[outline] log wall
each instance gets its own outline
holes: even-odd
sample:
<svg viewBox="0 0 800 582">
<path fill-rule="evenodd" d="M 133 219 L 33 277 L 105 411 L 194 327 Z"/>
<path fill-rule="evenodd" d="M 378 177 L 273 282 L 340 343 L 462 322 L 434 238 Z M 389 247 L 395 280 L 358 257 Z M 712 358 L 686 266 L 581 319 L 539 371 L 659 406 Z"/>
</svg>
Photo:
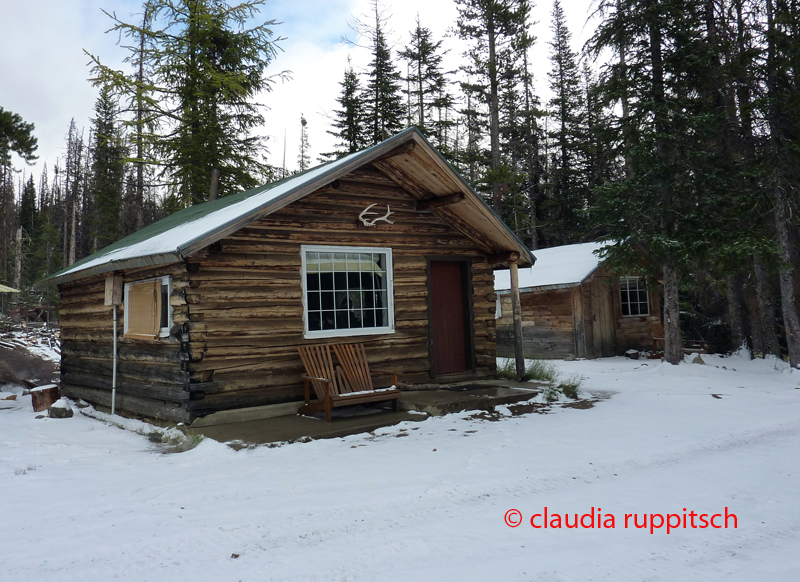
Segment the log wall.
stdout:
<svg viewBox="0 0 800 582">
<path fill-rule="evenodd" d="M 468 259 L 472 278 L 468 296 L 471 300 L 474 366 L 459 377 L 468 378 L 494 377 L 496 366 L 493 273 L 485 252 L 430 211 L 416 211 L 415 198 L 376 168 L 366 167 L 228 236 L 175 266 L 124 271 L 125 283 L 165 275 L 172 275 L 173 326 L 170 337 L 154 341 L 122 339 L 122 307 L 119 312 L 118 408 L 153 418 L 185 422 L 218 410 L 302 400 L 303 392 L 298 344 L 356 341 L 365 343 L 368 359 L 375 368 L 398 373 L 402 382 L 430 382 L 427 261 L 431 257 Z M 304 340 L 300 247 L 304 244 L 392 248 L 395 333 L 313 340 Z M 104 275 L 61 285 L 62 379 L 66 394 L 109 406 L 111 398 L 112 308 L 104 306 Z M 358 214 L 372 203 L 391 206 L 393 225 L 382 222 L 369 229 L 358 222 Z"/>
<path fill-rule="evenodd" d="M 191 396 L 185 389 L 189 379 L 188 371 L 182 368 L 180 333 L 183 324 L 188 321 L 188 307 L 184 298 L 188 277 L 184 264 L 163 267 L 126 270 L 122 278 L 125 283 L 167 275 L 171 276 L 173 289 L 170 300 L 173 310 L 173 324 L 170 337 L 152 341 L 123 338 L 124 325 L 123 306 L 118 307 L 117 408 L 155 419 L 177 422 L 190 420 L 186 404 Z M 59 309 L 62 347 L 61 379 L 64 395 L 111 407 L 111 398 L 113 355 L 113 307 L 104 305 L 105 275 L 60 285 L 60 305 Z"/>
<path fill-rule="evenodd" d="M 495 375 L 495 348 L 493 272 L 484 254 L 470 241 L 432 213 L 416 211 L 414 198 L 377 169 L 364 168 L 337 181 L 336 188 L 326 187 L 242 229 L 191 259 L 187 295 L 190 311 L 188 327 L 191 360 L 189 367 L 192 382 L 205 384 L 203 399 L 188 403 L 195 414 L 231 408 L 276 403 L 302 399 L 301 365 L 297 345 L 341 341 L 363 341 L 372 367 L 398 373 L 401 381 L 413 383 L 429 381 L 427 257 L 466 257 L 471 259 L 475 368 L 465 377 L 487 377 Z M 303 244 L 383 247 L 392 248 L 395 333 L 307 341 L 303 336 L 300 251 Z M 373 228 L 364 227 L 358 220 L 359 213 L 372 203 L 391 206 L 393 225 L 381 221 Z"/>
<path fill-rule="evenodd" d="M 648 323 L 661 320 L 658 290 L 650 290 L 650 316 L 621 316 L 619 282 L 602 268 L 578 287 L 521 294 L 525 358 L 563 358 L 569 355 L 580 357 L 595 358 L 623 354 L 629 349 L 652 350 L 652 338 Z M 514 357 L 513 327 L 510 295 L 501 295 L 502 317 L 497 320 L 497 352 L 501 357 Z"/>
</svg>

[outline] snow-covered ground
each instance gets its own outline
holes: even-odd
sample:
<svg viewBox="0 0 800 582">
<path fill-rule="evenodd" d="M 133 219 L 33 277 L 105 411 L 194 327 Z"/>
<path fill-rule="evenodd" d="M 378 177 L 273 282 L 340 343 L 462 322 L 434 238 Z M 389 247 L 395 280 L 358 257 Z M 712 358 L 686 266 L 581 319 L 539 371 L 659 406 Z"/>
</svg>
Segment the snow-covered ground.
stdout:
<svg viewBox="0 0 800 582">
<path fill-rule="evenodd" d="M 161 581 L 283 580 L 354 581 L 393 580 L 644 581 L 797 581 L 800 571 L 800 374 L 781 362 L 704 356 L 707 364 L 669 364 L 623 358 L 556 363 L 564 376 L 583 375 L 583 393 L 614 393 L 588 409 L 554 407 L 549 414 L 506 415 L 498 421 L 470 419 L 468 414 L 433 418 L 347 438 L 237 450 L 207 439 L 190 452 L 163 455 L 146 437 L 79 414 L 70 419 L 36 419 L 28 396 L 0 403 L 0 580 Z M 549 517 L 602 512 L 604 528 L 531 528 L 530 519 L 547 507 Z M 624 528 L 624 514 L 675 514 L 672 523 L 687 515 L 687 527 L 650 529 Z M 728 528 L 691 528 L 691 515 L 723 514 L 728 507 Z"/>
</svg>

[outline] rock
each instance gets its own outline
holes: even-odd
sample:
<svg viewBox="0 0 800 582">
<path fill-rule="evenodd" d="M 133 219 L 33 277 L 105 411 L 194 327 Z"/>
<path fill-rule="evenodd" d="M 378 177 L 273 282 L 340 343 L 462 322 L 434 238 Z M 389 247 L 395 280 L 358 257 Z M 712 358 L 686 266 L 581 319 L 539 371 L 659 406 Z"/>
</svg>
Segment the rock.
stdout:
<svg viewBox="0 0 800 582">
<path fill-rule="evenodd" d="M 58 399 L 48 410 L 48 415 L 52 418 L 69 418 L 73 416 L 73 412 L 71 407 L 68 402 L 63 399 Z"/>
<path fill-rule="evenodd" d="M 703 364 L 704 366 L 705 362 L 704 361 L 699 354 L 692 360 L 693 365 L 694 364 Z"/>
<path fill-rule="evenodd" d="M 625 352 L 625 356 L 631 359 L 638 360 L 640 356 L 639 350 L 631 349 Z"/>
<path fill-rule="evenodd" d="M 81 399 L 76 404 L 76 406 L 80 409 L 84 409 L 90 407 L 89 403 Z"/>
<path fill-rule="evenodd" d="M 573 361 L 575 360 L 575 356 L 572 354 L 567 354 L 567 356 L 563 359 L 566 361 Z"/>
</svg>

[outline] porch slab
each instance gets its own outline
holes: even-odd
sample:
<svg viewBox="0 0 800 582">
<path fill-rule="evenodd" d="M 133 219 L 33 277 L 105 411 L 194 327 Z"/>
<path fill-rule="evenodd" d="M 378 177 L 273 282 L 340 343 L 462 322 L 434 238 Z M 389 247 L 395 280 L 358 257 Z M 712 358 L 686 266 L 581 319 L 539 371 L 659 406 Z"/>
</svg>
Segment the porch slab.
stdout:
<svg viewBox="0 0 800 582">
<path fill-rule="evenodd" d="M 268 417 L 252 418 L 254 414 L 263 414 L 265 410 L 241 411 L 226 418 L 226 422 L 219 424 L 193 423 L 192 430 L 222 443 L 235 443 L 243 446 L 292 441 L 304 438 L 314 439 L 335 438 L 372 431 L 407 421 L 421 421 L 431 416 L 437 416 L 469 410 L 492 410 L 497 406 L 526 401 L 536 396 L 544 385 L 529 382 L 520 383 L 503 380 L 483 381 L 448 384 L 440 389 L 413 391 L 404 391 L 399 403 L 400 411 L 395 412 L 388 408 L 374 407 L 334 409 L 332 422 L 326 422 L 321 413 L 315 416 L 303 416 L 290 412 L 280 415 L 272 414 Z M 293 411 L 297 411 L 297 406 L 293 405 Z"/>
<path fill-rule="evenodd" d="M 522 383 L 503 381 L 476 382 L 451 385 L 438 390 L 422 391 L 410 391 L 404 392 L 400 404 L 401 409 L 422 412 L 432 416 L 437 416 L 471 410 L 480 410 L 491 411 L 497 406 L 513 404 L 529 400 L 539 394 L 544 384 Z"/>
<path fill-rule="evenodd" d="M 344 437 L 353 434 L 369 432 L 385 427 L 392 426 L 405 421 L 421 421 L 429 418 L 427 414 L 411 411 L 401 411 L 395 412 L 389 409 L 353 410 L 344 409 L 334 411 L 332 422 L 325 421 L 324 417 L 304 416 L 297 414 L 215 425 L 192 427 L 193 431 L 223 443 L 241 443 L 245 446 L 281 442 L 294 441 L 304 438 L 315 439 Z"/>
</svg>

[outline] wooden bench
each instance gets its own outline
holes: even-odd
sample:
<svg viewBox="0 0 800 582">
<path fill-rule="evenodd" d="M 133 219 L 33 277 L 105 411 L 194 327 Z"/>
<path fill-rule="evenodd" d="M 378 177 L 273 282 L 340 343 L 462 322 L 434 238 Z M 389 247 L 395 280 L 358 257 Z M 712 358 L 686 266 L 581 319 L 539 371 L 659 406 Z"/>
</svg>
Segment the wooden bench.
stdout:
<svg viewBox="0 0 800 582">
<path fill-rule="evenodd" d="M 649 325 L 651 332 L 653 344 L 653 349 L 650 358 L 661 357 L 660 354 L 663 354 L 665 347 L 665 336 L 664 327 L 662 322 L 651 322 Z M 681 347 L 684 354 L 699 353 L 708 353 L 708 349 L 707 342 L 703 341 L 685 340 L 681 339 Z"/>
<path fill-rule="evenodd" d="M 363 344 L 323 344 L 325 345 L 298 346 L 298 350 L 306 372 L 302 377 L 304 381 L 304 391 L 305 403 L 298 412 L 305 415 L 325 411 L 325 420 L 330 421 L 332 408 L 384 401 L 392 401 L 394 410 L 398 411 L 398 401 L 402 393 L 397 387 L 397 375 L 382 371 L 369 369 Z M 388 388 L 375 389 L 372 380 L 372 373 L 390 374 L 392 386 Z M 312 386 L 317 400 L 312 402 L 310 393 Z M 339 364 L 334 366 L 333 359 L 334 353 Z"/>
</svg>

